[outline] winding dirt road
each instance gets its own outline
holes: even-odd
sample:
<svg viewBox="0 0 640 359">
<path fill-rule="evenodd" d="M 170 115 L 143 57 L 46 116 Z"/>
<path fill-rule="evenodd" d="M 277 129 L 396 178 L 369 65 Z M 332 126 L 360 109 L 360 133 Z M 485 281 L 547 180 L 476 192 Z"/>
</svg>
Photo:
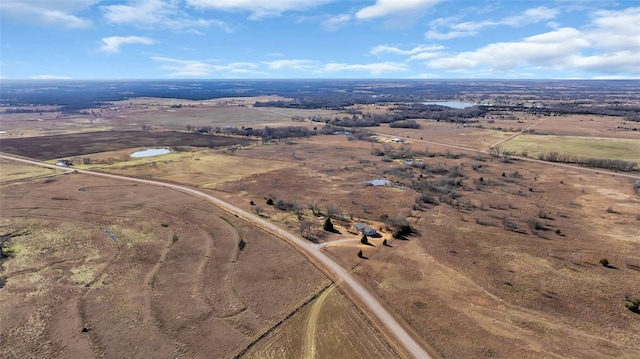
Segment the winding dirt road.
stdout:
<svg viewBox="0 0 640 359">
<path fill-rule="evenodd" d="M 385 334 L 390 335 L 404 350 L 408 354 L 415 358 L 432 358 L 427 352 L 414 338 L 395 318 L 376 297 L 371 294 L 353 275 L 320 250 L 322 249 L 312 243 L 284 230 L 272 223 L 213 196 L 195 189 L 180 185 L 150 180 L 134 178 L 118 175 L 68 168 L 44 163 L 29 159 L 0 154 L 0 158 L 67 172 L 74 172 L 89 175 L 168 188 L 179 191 L 204 200 L 231 214 L 235 215 L 248 222 L 288 242 L 337 283 L 345 288 L 351 294 L 357 297 L 356 305 L 364 306 L 366 310 L 364 312 L 375 317 L 377 323 L 383 326 Z"/>
</svg>

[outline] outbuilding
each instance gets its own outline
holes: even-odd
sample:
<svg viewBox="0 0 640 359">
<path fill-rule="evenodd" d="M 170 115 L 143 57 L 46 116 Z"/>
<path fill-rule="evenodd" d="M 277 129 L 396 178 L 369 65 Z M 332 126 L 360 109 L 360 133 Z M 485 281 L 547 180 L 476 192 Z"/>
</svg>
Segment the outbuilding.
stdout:
<svg viewBox="0 0 640 359">
<path fill-rule="evenodd" d="M 354 228 L 360 232 L 361 233 L 368 236 L 373 236 L 377 234 L 377 231 L 373 228 L 363 223 L 359 222 L 358 222 L 354 224 Z"/>
</svg>

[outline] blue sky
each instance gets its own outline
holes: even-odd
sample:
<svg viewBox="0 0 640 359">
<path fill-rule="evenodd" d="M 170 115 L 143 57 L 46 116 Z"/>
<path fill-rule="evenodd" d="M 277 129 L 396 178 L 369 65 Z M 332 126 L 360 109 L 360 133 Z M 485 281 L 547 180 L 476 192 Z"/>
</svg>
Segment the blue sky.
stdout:
<svg viewBox="0 0 640 359">
<path fill-rule="evenodd" d="M 313 0 L 0 0 L 0 76 L 4 79 L 179 79 L 272 78 L 532 78 L 640 78 L 640 2 L 635 0 L 621 1 L 559 0 L 549 1 L 365 0 L 344 1 Z"/>
</svg>

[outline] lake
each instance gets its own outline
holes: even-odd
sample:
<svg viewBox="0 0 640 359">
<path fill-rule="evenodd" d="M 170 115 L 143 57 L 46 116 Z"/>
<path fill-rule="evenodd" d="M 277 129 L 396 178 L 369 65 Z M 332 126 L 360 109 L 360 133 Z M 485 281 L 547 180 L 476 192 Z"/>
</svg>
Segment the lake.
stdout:
<svg viewBox="0 0 640 359">
<path fill-rule="evenodd" d="M 477 104 L 467 102 L 453 101 L 433 101 L 431 102 L 424 102 L 421 104 L 430 105 L 437 105 L 449 107 L 458 109 L 462 109 L 474 106 Z"/>
<path fill-rule="evenodd" d="M 129 155 L 133 158 L 147 157 L 159 155 L 167 154 L 171 152 L 169 149 L 163 148 L 156 148 L 152 149 L 149 149 L 135 152 Z"/>
</svg>

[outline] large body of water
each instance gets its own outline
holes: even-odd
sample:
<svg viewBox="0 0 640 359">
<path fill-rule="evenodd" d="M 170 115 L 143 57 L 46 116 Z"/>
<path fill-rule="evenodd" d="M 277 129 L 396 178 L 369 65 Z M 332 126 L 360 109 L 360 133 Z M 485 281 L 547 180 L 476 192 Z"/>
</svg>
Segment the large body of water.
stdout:
<svg viewBox="0 0 640 359">
<path fill-rule="evenodd" d="M 130 153 L 130 157 L 134 158 L 147 157 L 159 155 L 167 154 L 171 152 L 169 149 L 161 148 L 156 148 L 152 149 L 148 149 L 143 151 L 138 151 L 131 154 Z"/>
<path fill-rule="evenodd" d="M 449 107 L 458 109 L 462 109 L 474 106 L 476 105 L 474 103 L 455 101 L 433 101 L 431 102 L 423 102 L 423 104 L 428 105 L 437 105 Z"/>
</svg>

